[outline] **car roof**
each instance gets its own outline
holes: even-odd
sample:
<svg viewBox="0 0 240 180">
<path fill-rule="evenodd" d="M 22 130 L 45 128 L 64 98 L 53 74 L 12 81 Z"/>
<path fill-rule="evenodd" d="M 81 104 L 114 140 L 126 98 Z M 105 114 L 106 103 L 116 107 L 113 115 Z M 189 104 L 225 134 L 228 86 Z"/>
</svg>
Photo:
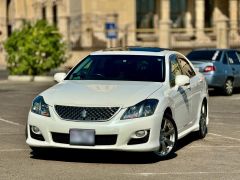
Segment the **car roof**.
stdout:
<svg viewBox="0 0 240 180">
<path fill-rule="evenodd" d="M 235 49 L 229 49 L 225 48 L 227 49 L 215 48 L 202 48 L 200 49 L 194 49 L 190 52 L 195 51 L 239 51 Z"/>
<path fill-rule="evenodd" d="M 129 47 L 122 47 L 110 48 L 94 52 L 91 53 L 91 55 L 145 55 L 160 56 L 164 56 L 171 52 L 172 53 L 177 53 L 169 49 L 164 48 L 152 47 L 143 47 L 135 46 L 131 46 Z"/>
</svg>

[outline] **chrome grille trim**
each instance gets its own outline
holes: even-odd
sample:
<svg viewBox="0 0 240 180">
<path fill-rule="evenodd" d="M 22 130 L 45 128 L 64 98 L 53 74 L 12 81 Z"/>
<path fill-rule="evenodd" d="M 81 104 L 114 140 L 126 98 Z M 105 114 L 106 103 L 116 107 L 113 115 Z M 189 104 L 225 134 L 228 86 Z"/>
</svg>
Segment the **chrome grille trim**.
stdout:
<svg viewBox="0 0 240 180">
<path fill-rule="evenodd" d="M 59 117 L 64 120 L 77 121 L 107 121 L 111 119 L 119 110 L 121 108 L 117 107 L 83 107 L 71 106 L 55 105 L 55 110 Z"/>
</svg>

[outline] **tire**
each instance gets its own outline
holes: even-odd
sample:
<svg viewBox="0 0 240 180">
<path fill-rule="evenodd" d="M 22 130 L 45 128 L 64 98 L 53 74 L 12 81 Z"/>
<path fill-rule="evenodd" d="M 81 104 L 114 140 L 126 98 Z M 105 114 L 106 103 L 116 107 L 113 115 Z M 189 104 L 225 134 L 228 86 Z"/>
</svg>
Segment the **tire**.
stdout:
<svg viewBox="0 0 240 180">
<path fill-rule="evenodd" d="M 207 107 L 206 103 L 203 103 L 200 110 L 200 114 L 199 125 L 199 131 L 197 133 L 199 139 L 202 139 L 206 137 L 204 136 L 206 136 L 208 132 L 207 121 Z"/>
<path fill-rule="evenodd" d="M 164 159 L 169 157 L 174 153 L 176 145 L 177 139 L 177 129 L 175 123 L 171 117 L 169 116 L 164 116 L 162 122 L 160 132 L 159 143 L 160 145 L 158 150 L 153 153 L 159 157 L 159 158 Z"/>
<path fill-rule="evenodd" d="M 25 137 L 26 141 L 28 137 L 28 131 L 27 127 L 28 127 L 26 123 L 25 130 Z"/>
<path fill-rule="evenodd" d="M 223 91 L 225 95 L 230 96 L 232 95 L 233 91 L 233 80 L 231 79 L 227 79 L 223 87 Z"/>
</svg>

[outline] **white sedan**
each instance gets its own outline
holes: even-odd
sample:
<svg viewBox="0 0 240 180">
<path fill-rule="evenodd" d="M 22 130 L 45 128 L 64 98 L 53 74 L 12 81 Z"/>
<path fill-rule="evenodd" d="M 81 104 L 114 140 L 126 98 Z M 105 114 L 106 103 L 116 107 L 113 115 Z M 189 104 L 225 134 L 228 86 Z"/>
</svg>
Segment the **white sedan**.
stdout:
<svg viewBox="0 0 240 180">
<path fill-rule="evenodd" d="M 192 65 L 185 56 L 175 51 L 158 48 L 129 47 L 127 48 L 119 48 L 93 52 L 73 68 L 68 74 L 60 73 L 55 74 L 55 79 L 59 83 L 43 92 L 33 100 L 32 107 L 29 113 L 26 131 L 27 140 L 27 144 L 32 148 L 33 152 L 38 152 L 42 149 L 47 148 L 99 149 L 104 150 L 143 151 L 149 151 L 153 152 L 158 156 L 164 158 L 172 154 L 176 146 L 177 140 L 194 131 L 198 134 L 199 138 L 203 138 L 207 135 L 208 115 L 208 94 L 207 85 L 203 75 L 194 70 Z"/>
</svg>

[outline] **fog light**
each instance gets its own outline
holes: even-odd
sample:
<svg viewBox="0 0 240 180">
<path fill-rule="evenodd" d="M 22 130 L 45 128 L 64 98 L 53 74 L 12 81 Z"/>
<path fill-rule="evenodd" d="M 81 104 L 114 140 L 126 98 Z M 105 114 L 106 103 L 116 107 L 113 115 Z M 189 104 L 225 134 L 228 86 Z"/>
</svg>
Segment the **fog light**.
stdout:
<svg viewBox="0 0 240 180">
<path fill-rule="evenodd" d="M 145 137 L 147 135 L 147 131 L 145 130 L 140 130 L 135 132 L 136 137 L 141 138 Z"/>
<path fill-rule="evenodd" d="M 37 135 L 41 134 L 41 132 L 39 128 L 35 126 L 31 126 L 31 131 L 35 134 L 39 134 Z"/>
</svg>

